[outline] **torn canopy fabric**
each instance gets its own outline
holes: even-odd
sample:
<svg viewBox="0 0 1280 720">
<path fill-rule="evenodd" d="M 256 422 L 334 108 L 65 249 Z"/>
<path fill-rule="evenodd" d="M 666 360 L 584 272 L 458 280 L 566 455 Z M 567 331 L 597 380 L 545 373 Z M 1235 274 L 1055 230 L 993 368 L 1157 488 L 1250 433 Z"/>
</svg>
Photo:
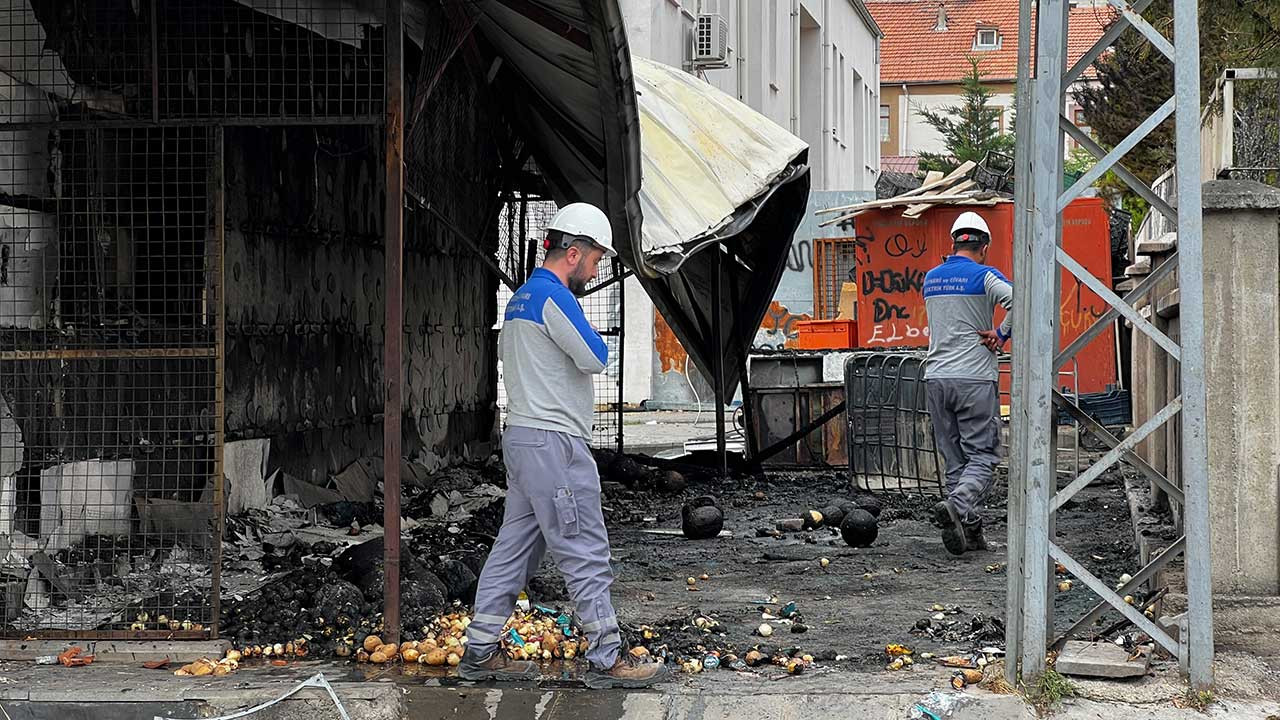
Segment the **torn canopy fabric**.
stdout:
<svg viewBox="0 0 1280 720">
<path fill-rule="evenodd" d="M 490 71 L 495 91 L 512 100 L 511 121 L 528 141 L 552 193 L 559 202 L 586 201 L 602 206 L 613 224 L 616 246 L 699 369 L 710 379 L 716 354 L 723 359 L 722 387 L 727 398 L 737 384 L 748 351 L 781 276 L 792 237 L 807 205 L 809 180 L 806 144 L 742 103 L 688 73 L 631 56 L 617 0 L 490 0 L 478 4 L 480 44 L 492 54 L 497 66 Z M 714 297 L 716 248 L 721 247 L 721 298 Z M 722 330 L 719 348 L 714 341 L 716 317 Z"/>
</svg>

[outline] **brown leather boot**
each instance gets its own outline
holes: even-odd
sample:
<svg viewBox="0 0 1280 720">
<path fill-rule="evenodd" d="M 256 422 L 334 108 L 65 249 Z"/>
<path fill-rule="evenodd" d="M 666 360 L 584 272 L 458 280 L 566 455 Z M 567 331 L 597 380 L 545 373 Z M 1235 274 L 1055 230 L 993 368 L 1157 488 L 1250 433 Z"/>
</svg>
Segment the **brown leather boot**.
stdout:
<svg viewBox="0 0 1280 720">
<path fill-rule="evenodd" d="M 535 680 L 539 677 L 539 670 L 536 664 L 530 661 L 517 661 L 509 658 L 499 648 L 485 658 L 479 659 L 468 647 L 458 668 L 459 677 L 469 681 L 512 681 Z"/>
<path fill-rule="evenodd" d="M 588 688 L 597 689 L 625 688 L 630 689 L 646 688 L 667 679 L 669 672 L 664 663 L 639 659 L 624 650 L 620 655 L 613 667 L 603 671 L 593 664 L 589 668 L 583 680 Z"/>
</svg>

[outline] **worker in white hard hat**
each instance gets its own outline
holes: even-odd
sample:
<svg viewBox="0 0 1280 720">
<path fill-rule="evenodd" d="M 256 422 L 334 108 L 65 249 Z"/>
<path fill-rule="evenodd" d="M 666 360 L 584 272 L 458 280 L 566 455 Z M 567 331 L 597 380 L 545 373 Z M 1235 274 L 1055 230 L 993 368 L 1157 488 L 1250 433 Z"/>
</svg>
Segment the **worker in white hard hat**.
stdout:
<svg viewBox="0 0 1280 720">
<path fill-rule="evenodd" d="M 509 659 L 501 649 L 500 636 L 518 598 L 548 550 L 564 577 L 575 608 L 575 620 L 588 639 L 586 684 L 593 688 L 644 688 L 666 677 L 665 664 L 642 661 L 623 649 L 611 595 L 610 545 L 601 506 L 600 481 L 590 444 L 594 406 L 592 377 L 605 369 L 608 357 L 607 343 L 587 320 L 577 298 L 596 277 L 598 262 L 614 255 L 611 226 L 603 211 L 587 203 L 573 203 L 560 210 L 546 228 L 544 263 L 509 300 L 499 341 L 508 410 L 502 441 L 508 484 L 503 524 L 479 578 L 474 612 L 458 674 L 466 680 L 529 680 L 539 675 L 536 663 Z"/>
<path fill-rule="evenodd" d="M 974 211 L 963 212 L 951 226 L 953 254 L 926 274 L 923 286 L 930 335 L 925 370 L 928 406 L 937 449 L 945 464 L 946 497 L 933 508 L 933 522 L 940 528 L 945 549 L 955 555 L 987 548 L 982 529 L 981 511 L 994 481 L 994 470 L 1000 460 L 1000 435 L 998 373 L 998 354 L 1010 337 L 1011 314 L 993 329 L 996 306 L 1011 310 L 1013 287 L 1000 270 L 985 264 L 992 239 L 988 223 Z"/>
</svg>

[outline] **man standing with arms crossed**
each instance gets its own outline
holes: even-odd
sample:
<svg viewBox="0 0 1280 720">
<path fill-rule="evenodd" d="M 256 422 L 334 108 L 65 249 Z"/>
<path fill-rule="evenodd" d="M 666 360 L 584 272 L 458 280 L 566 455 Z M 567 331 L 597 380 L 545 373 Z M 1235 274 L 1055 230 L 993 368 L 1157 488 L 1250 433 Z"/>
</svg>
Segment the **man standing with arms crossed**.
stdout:
<svg viewBox="0 0 1280 720">
<path fill-rule="evenodd" d="M 994 470 L 999 462 L 1000 427 L 997 354 L 1009 338 L 1012 317 L 1009 313 L 997 329 L 991 329 L 996 305 L 1011 310 L 1013 287 L 1000 271 L 985 264 L 991 240 L 990 231 L 982 217 L 972 211 L 962 213 L 951 226 L 954 254 L 926 274 L 923 286 L 930 336 L 925 371 L 928 405 L 936 446 L 944 461 L 947 496 L 933 508 L 933 521 L 941 530 L 944 547 L 952 554 L 988 549 L 982 531 L 981 509 L 994 482 Z"/>
<path fill-rule="evenodd" d="M 502 442 L 509 483 L 503 524 L 478 581 L 474 618 L 467 631 L 467 645 L 458 673 L 466 680 L 531 680 L 539 675 L 535 662 L 510 660 L 500 648 L 500 634 L 518 596 L 548 550 L 565 579 L 575 607 L 576 620 L 588 638 L 586 685 L 593 688 L 646 687 L 666 677 L 666 665 L 640 661 L 621 650 L 622 644 L 611 596 L 610 545 L 601 507 L 598 469 L 589 446 L 594 409 L 592 376 L 605 370 L 608 352 L 605 341 L 586 319 L 577 298 L 595 278 L 600 259 L 613 256 L 611 224 L 601 210 L 587 203 L 573 203 L 560 210 L 546 228 L 544 263 L 509 300 L 499 341 L 509 411 Z"/>
</svg>

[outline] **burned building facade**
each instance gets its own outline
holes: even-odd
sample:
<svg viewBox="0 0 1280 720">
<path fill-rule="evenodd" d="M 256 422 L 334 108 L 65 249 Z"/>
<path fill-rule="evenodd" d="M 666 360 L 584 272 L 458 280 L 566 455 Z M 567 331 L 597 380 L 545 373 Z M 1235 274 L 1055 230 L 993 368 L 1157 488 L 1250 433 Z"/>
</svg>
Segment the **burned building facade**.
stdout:
<svg viewBox="0 0 1280 720">
<path fill-rule="evenodd" d="M 381 457 L 384 396 L 386 73 L 383 3 L 307 0 L 283 9 L 267 1 L 12 0 L 0 12 L 0 443 L 0 550 L 6 589 L 4 632 L 128 631 L 138 595 L 174 593 L 173 584 L 129 582 L 145 559 L 181 556 L 192 575 L 180 583 L 199 592 L 171 603 L 206 635 L 215 629 L 221 521 L 228 498 L 244 491 L 224 465 L 228 445 L 249 440 L 266 449 L 257 479 L 267 499 L 286 478 L 321 486 L 353 462 Z M 434 209 L 405 212 L 402 395 L 404 456 L 439 458 L 486 452 L 496 421 L 495 279 L 481 257 L 495 250 L 503 157 L 514 157 L 516 141 L 474 65 L 446 61 L 464 33 L 434 1 L 406 4 L 404 82 L 407 193 Z"/>
</svg>

